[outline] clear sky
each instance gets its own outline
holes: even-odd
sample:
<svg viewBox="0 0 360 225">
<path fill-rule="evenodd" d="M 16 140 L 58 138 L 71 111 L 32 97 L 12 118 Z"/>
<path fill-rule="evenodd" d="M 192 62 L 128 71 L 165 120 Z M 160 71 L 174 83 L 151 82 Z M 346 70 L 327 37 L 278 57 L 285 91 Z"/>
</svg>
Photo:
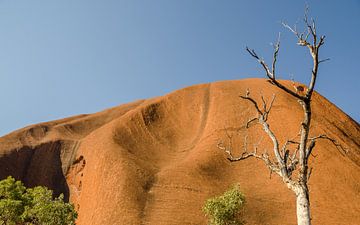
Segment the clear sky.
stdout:
<svg viewBox="0 0 360 225">
<path fill-rule="evenodd" d="M 306 1 L 268 0 L 126 0 L 0 0 L 0 99 L 2 107 L 0 113 L 0 136 L 27 125 L 83 113 L 91 113 L 138 99 L 154 97 L 191 85 L 222 80 L 241 79 L 251 77 L 265 77 L 261 67 L 245 51 L 246 45 L 256 49 L 266 60 L 271 61 L 272 48 L 270 43 L 275 41 L 279 31 L 282 35 L 282 45 L 280 50 L 278 72 L 282 78 L 289 79 L 291 73 L 296 80 L 306 82 L 311 70 L 311 61 L 307 50 L 296 46 L 294 36 L 283 28 L 279 22 L 284 20 L 293 25 L 303 14 Z M 334 1 L 309 0 L 310 14 L 316 18 L 319 33 L 325 34 L 327 38 L 320 55 L 331 60 L 321 65 L 317 87 L 319 92 L 356 120 L 360 122 L 360 64 L 360 0 Z"/>
</svg>

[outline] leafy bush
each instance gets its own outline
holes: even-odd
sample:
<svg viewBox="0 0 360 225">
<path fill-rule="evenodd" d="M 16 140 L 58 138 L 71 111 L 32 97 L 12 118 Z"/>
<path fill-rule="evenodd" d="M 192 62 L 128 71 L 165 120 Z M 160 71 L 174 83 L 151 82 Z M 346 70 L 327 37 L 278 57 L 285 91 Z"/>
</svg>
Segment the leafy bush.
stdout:
<svg viewBox="0 0 360 225">
<path fill-rule="evenodd" d="M 72 204 L 63 201 L 64 197 L 62 193 L 58 198 L 53 199 L 52 194 L 54 193 L 45 187 L 40 186 L 26 189 L 21 181 L 15 181 L 15 179 L 9 176 L 7 179 L 0 181 L 0 225 L 4 224 L 9 225 L 23 224 L 28 225 L 70 225 L 75 224 L 75 219 L 77 218 L 77 214 Z"/>
<path fill-rule="evenodd" d="M 240 213 L 245 203 L 245 199 L 244 195 L 240 191 L 239 185 L 235 185 L 230 189 L 220 196 L 212 198 L 207 200 L 204 205 L 203 210 L 208 217 L 209 217 L 209 221 L 211 225 L 240 225 L 245 223 L 240 217 Z"/>
</svg>

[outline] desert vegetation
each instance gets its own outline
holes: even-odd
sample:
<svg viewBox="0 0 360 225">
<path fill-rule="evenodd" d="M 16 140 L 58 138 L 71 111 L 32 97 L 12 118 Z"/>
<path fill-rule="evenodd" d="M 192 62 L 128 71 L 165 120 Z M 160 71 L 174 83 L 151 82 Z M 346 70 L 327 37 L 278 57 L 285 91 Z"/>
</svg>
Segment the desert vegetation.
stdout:
<svg viewBox="0 0 360 225">
<path fill-rule="evenodd" d="M 39 186 L 32 188 L 26 188 L 21 181 L 17 181 L 12 177 L 10 176 L 0 182 L 0 225 L 68 225 L 75 224 L 75 219 L 77 218 L 77 214 L 72 204 L 64 202 L 62 193 L 59 197 L 53 198 L 53 192 L 45 187 Z"/>
<path fill-rule="evenodd" d="M 239 185 L 234 185 L 233 187 L 226 191 L 223 195 L 208 199 L 205 203 L 203 210 L 207 216 L 209 220 L 209 225 L 241 225 L 245 223 L 241 217 L 241 213 L 245 203 L 245 197 L 241 191 Z"/>
</svg>

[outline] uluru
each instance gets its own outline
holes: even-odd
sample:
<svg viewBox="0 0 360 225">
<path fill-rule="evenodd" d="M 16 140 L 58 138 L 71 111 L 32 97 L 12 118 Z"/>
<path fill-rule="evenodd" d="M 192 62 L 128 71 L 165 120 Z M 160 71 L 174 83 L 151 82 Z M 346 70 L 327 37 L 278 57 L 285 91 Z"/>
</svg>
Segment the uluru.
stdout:
<svg viewBox="0 0 360 225">
<path fill-rule="evenodd" d="M 229 186 L 238 183 L 246 198 L 244 218 L 247 224 L 268 224 L 279 225 L 296 224 L 295 203 L 294 194 L 285 187 L 279 177 L 271 174 L 262 161 L 250 159 L 234 163 L 227 160 L 226 154 L 217 147 L 218 142 L 227 142 L 227 136 L 231 134 L 234 141 L 234 152 L 240 154 L 244 146 L 244 136 L 248 137 L 248 146 L 258 144 L 260 150 L 271 147 L 270 139 L 262 132 L 261 127 L 246 128 L 247 121 L 254 116 L 256 112 L 250 103 L 238 97 L 250 89 L 255 99 L 276 97 L 269 119 L 270 126 L 281 141 L 291 138 L 298 133 L 298 127 L 302 119 L 302 109 L 294 98 L 263 79 L 246 79 L 210 83 L 197 85 L 178 90 L 160 97 L 135 101 L 91 114 L 85 114 L 28 126 L 10 133 L 0 138 L 0 180 L 10 175 L 29 186 L 44 185 L 54 190 L 55 194 L 64 193 L 66 200 L 74 204 L 79 215 L 76 223 L 80 225 L 121 224 L 127 225 L 146 224 L 153 225 L 208 224 L 202 208 L 206 199 L 223 193 Z M 315 91 L 311 104 L 313 109 L 311 135 L 326 133 L 345 148 L 345 152 L 324 140 L 318 142 L 310 160 L 310 165 L 313 169 L 309 183 L 313 224 L 360 224 L 360 128 L 359 124 L 322 96 Z M 290 81 L 281 81 L 286 85 L 291 86 Z"/>
</svg>

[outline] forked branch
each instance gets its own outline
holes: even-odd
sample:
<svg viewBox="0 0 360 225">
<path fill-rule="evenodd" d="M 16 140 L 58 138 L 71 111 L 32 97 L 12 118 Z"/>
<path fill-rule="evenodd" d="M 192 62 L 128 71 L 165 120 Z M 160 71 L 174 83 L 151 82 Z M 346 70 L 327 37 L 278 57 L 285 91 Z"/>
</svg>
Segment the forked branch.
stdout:
<svg viewBox="0 0 360 225">
<path fill-rule="evenodd" d="M 266 153 L 258 154 L 257 145 L 253 150 L 249 152 L 245 144 L 244 151 L 237 157 L 233 156 L 232 151 L 232 147 L 228 147 L 218 144 L 218 148 L 224 150 L 228 155 L 229 161 L 238 161 L 252 157 L 263 160 L 271 172 L 275 172 L 281 177 L 283 181 L 297 196 L 297 212 L 298 224 L 311 225 L 308 181 L 312 171 L 308 164 L 310 156 L 316 144 L 319 139 L 324 139 L 332 142 L 336 147 L 346 151 L 336 140 L 324 135 L 309 138 L 312 113 L 311 110 L 311 100 L 317 77 L 319 64 L 330 59 L 319 59 L 319 49 L 325 42 L 325 36 L 318 36 L 315 20 L 308 18 L 308 7 L 306 7 L 304 19 L 303 20 L 305 28 L 302 32 L 298 31 L 296 25 L 292 27 L 283 22 L 282 25 L 289 30 L 296 36 L 298 45 L 309 49 L 313 64 L 310 80 L 308 86 L 304 87 L 295 86 L 295 92 L 277 80 L 276 71 L 280 46 L 280 35 L 274 47 L 272 58 L 271 69 L 263 58 L 259 56 L 255 50 L 246 47 L 247 52 L 254 58 L 255 58 L 264 70 L 267 78 L 270 83 L 294 97 L 298 100 L 303 110 L 303 119 L 300 123 L 300 131 L 296 140 L 292 139 L 287 140 L 280 148 L 278 140 L 268 123 L 268 117 L 274 101 L 275 94 L 269 105 L 261 95 L 262 107 L 260 101 L 258 102 L 250 96 L 249 90 L 241 98 L 251 103 L 257 111 L 257 116 L 248 120 L 245 128 L 249 128 L 255 121 L 260 124 L 267 135 L 272 140 L 273 154 L 271 154 L 272 160 L 270 159 L 270 155 Z M 294 171 L 298 171 L 298 176 L 296 180 L 291 177 Z M 233 142 L 229 141 L 230 145 Z"/>
<path fill-rule="evenodd" d="M 272 162 L 272 161 L 269 156 L 269 155 L 266 151 L 260 154 L 258 152 L 258 147 L 261 141 L 262 141 L 262 137 L 257 143 L 253 145 L 253 150 L 251 151 L 248 150 L 248 146 L 247 141 L 248 137 L 246 135 L 244 139 L 244 144 L 242 153 L 238 156 L 234 156 L 233 152 L 232 139 L 233 135 L 228 135 L 228 133 L 226 129 L 225 130 L 227 134 L 228 144 L 226 147 L 221 140 L 217 145 L 218 149 L 222 150 L 223 151 L 228 155 L 227 159 L 231 162 L 234 162 L 244 160 L 253 157 L 262 160 L 270 170 L 272 172 L 276 173 L 280 175 L 280 169 L 277 163 Z"/>
<path fill-rule="evenodd" d="M 255 157 L 260 158 L 264 160 L 267 166 L 274 172 L 278 173 L 282 178 L 288 182 L 292 179 L 290 179 L 292 173 L 296 168 L 299 161 L 295 158 L 297 154 L 293 155 L 290 155 L 290 151 L 286 148 L 290 144 L 297 144 L 299 143 L 289 139 L 283 147 L 281 152 L 280 150 L 279 143 L 274 133 L 270 128 L 269 124 L 267 123 L 268 117 L 273 105 L 275 98 L 274 94 L 268 105 L 266 101 L 262 95 L 261 98 L 262 103 L 263 106 L 261 110 L 258 103 L 254 98 L 250 97 L 250 93 L 248 89 L 245 96 L 239 96 L 243 99 L 248 101 L 252 103 L 252 104 L 258 112 L 258 116 L 256 120 L 262 127 L 272 141 L 273 145 L 273 151 L 275 158 L 273 161 L 277 163 L 272 163 L 268 154 L 262 154 L 261 157 Z M 244 159 L 250 156 L 255 156 L 257 152 L 252 152 L 250 155 L 246 150 L 243 155 L 239 159 Z M 249 120 L 246 127 L 248 127 L 249 121 L 255 121 L 255 119 L 251 119 L 253 120 Z"/>
<path fill-rule="evenodd" d="M 316 24 L 314 19 L 309 20 L 307 15 L 308 11 L 307 7 L 305 11 L 304 21 L 305 27 L 306 25 L 306 30 L 302 32 L 298 32 L 296 25 L 293 28 L 286 23 L 282 21 L 282 25 L 293 33 L 297 38 L 297 44 L 300 46 L 305 46 L 309 48 L 311 55 L 313 59 L 313 66 L 311 78 L 310 82 L 306 90 L 305 96 L 291 90 L 280 83 L 276 78 L 276 67 L 277 59 L 280 47 L 280 35 L 275 45 L 274 46 L 274 50 L 272 62 L 272 67 L 271 70 L 266 63 L 264 59 L 259 56 L 254 49 L 246 48 L 247 52 L 259 62 L 265 71 L 266 75 L 271 83 L 275 85 L 289 94 L 295 97 L 300 100 L 305 101 L 310 101 L 311 96 L 315 85 L 318 68 L 319 64 L 329 60 L 328 58 L 320 61 L 318 56 L 320 47 L 324 44 L 325 36 L 321 36 L 319 39 L 316 30 Z M 308 40 L 310 36 L 312 39 L 312 43 Z"/>
<path fill-rule="evenodd" d="M 280 48 L 280 42 L 278 39 L 278 41 L 274 48 L 273 59 L 272 67 L 271 71 L 270 69 L 264 60 L 258 56 L 254 49 L 249 49 L 251 48 L 246 47 L 247 52 L 259 62 L 262 66 L 266 73 L 266 75 L 271 83 L 274 85 L 275 85 L 286 92 L 299 99 L 304 100 L 305 98 L 306 97 L 302 96 L 295 92 L 289 89 L 283 85 L 279 82 L 277 80 L 275 76 L 276 70 L 276 66 L 278 53 Z"/>
<path fill-rule="evenodd" d="M 335 147 L 345 153 L 346 153 L 349 151 L 343 147 L 338 141 L 324 134 L 322 134 L 308 139 L 309 143 L 309 144 L 306 151 L 306 157 L 309 158 L 312 153 L 313 148 L 314 149 L 317 140 L 322 139 L 330 141 Z"/>
<path fill-rule="evenodd" d="M 258 113 L 258 116 L 249 120 L 248 121 L 246 125 L 247 129 L 248 128 L 251 122 L 261 119 L 265 121 L 267 121 L 269 115 L 273 105 L 276 96 L 274 93 L 271 100 L 269 105 L 268 107 L 267 103 L 262 95 L 261 97 L 262 103 L 262 109 L 260 108 L 258 103 L 251 97 L 250 96 L 250 92 L 251 91 L 247 90 L 245 95 L 240 95 L 239 97 L 243 99 L 247 100 L 253 104 Z"/>
<path fill-rule="evenodd" d="M 297 44 L 300 46 L 304 46 L 309 48 L 311 55 L 313 59 L 313 68 L 311 74 L 311 79 L 306 92 L 305 97 L 306 100 L 310 100 L 312 94 L 314 89 L 317 75 L 318 69 L 319 64 L 329 60 L 327 57 L 327 59 L 319 60 L 319 50 L 321 46 L 325 43 L 325 35 L 323 35 L 319 38 L 317 34 L 315 21 L 312 17 L 310 23 L 308 16 L 308 7 L 306 7 L 305 12 L 304 19 L 304 23 L 306 27 L 305 31 L 301 33 L 297 31 L 296 24 L 293 28 L 283 21 L 282 25 L 286 28 L 290 30 L 298 39 Z M 310 36 L 312 39 L 312 44 L 308 39 Z"/>
</svg>

